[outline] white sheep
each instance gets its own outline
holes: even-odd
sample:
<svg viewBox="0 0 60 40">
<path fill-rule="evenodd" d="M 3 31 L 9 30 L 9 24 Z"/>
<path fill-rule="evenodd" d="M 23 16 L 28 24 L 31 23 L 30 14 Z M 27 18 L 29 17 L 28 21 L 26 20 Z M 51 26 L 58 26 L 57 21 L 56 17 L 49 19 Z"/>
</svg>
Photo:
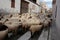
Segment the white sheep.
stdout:
<svg viewBox="0 0 60 40">
<path fill-rule="evenodd" d="M 37 32 L 35 31 L 40 31 L 40 30 L 42 27 L 42 25 L 30 25 L 32 26 L 28 29 L 33 33 Z"/>
<path fill-rule="evenodd" d="M 52 22 L 52 18 L 45 17 L 45 18 L 50 24 Z"/>
<path fill-rule="evenodd" d="M 0 40 L 4 39 L 4 36 L 5 38 L 8 33 L 8 27 L 4 25 L 1 23 L 0 24 Z"/>
<path fill-rule="evenodd" d="M 19 24 L 17 23 L 15 23 L 11 21 L 7 21 L 6 23 L 5 21 L 5 25 L 8 27 L 9 31 L 13 31 L 17 29 L 19 26 Z"/>
<path fill-rule="evenodd" d="M 7 29 L 3 31 L 0 31 L 0 40 L 4 39 L 4 38 L 8 33 L 8 29 Z"/>
<path fill-rule="evenodd" d="M 41 21 L 37 16 L 39 15 L 35 14 L 31 14 L 25 13 L 27 14 L 22 14 L 21 19 L 21 20 L 23 27 L 27 28 L 31 26 L 31 25 L 35 25 L 36 23 L 36 25 L 41 23 Z"/>
<path fill-rule="evenodd" d="M 49 23 L 46 19 L 43 24 L 44 24 L 44 27 L 46 27 L 50 24 Z"/>
</svg>

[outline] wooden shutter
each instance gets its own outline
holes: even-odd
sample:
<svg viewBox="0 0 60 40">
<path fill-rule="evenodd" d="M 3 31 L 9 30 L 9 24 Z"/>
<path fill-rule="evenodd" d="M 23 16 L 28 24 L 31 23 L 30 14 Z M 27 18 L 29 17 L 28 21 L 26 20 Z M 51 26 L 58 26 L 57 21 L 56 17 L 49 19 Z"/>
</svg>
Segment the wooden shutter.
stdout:
<svg viewBox="0 0 60 40">
<path fill-rule="evenodd" d="M 11 8 L 15 8 L 15 0 L 11 0 Z"/>
<path fill-rule="evenodd" d="M 36 0 L 30 0 L 31 2 L 36 3 Z"/>
</svg>

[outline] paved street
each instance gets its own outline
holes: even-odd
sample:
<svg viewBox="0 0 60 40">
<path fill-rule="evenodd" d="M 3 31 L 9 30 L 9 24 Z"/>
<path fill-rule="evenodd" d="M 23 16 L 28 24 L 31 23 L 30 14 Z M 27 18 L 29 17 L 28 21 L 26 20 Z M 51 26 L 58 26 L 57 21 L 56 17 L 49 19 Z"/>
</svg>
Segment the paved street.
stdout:
<svg viewBox="0 0 60 40">
<path fill-rule="evenodd" d="M 47 40 L 48 35 L 48 31 L 44 31 L 44 30 L 40 32 L 38 32 L 38 33 L 31 36 L 31 32 L 29 31 L 28 31 L 24 33 L 20 32 L 16 37 L 14 37 L 10 36 L 12 37 L 8 40 Z"/>
<path fill-rule="evenodd" d="M 52 24 L 51 28 L 50 26 L 49 34 L 48 35 L 48 30 L 43 29 L 43 30 L 39 32 L 34 34 L 34 35 L 31 36 L 31 32 L 29 31 L 24 32 L 20 31 L 18 32 L 17 36 L 12 36 L 8 39 L 11 40 L 58 40 L 58 36 L 57 33 L 58 35 L 56 25 L 55 20 Z"/>
<path fill-rule="evenodd" d="M 51 29 L 51 40 L 59 40 L 58 37 L 59 39 L 58 30 L 56 24 L 56 23 L 57 22 L 53 21 Z"/>
</svg>

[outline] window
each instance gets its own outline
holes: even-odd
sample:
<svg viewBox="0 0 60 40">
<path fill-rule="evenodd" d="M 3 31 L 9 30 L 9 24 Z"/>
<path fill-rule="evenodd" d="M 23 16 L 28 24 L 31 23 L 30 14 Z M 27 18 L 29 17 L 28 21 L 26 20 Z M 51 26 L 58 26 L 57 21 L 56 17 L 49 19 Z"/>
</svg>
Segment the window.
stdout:
<svg viewBox="0 0 60 40">
<path fill-rule="evenodd" d="M 53 4 L 57 3 L 56 2 L 56 0 L 53 0 Z"/>
<path fill-rule="evenodd" d="M 15 8 L 15 0 L 11 0 L 11 8 Z"/>
<path fill-rule="evenodd" d="M 36 0 L 30 0 L 31 2 L 36 3 Z"/>
</svg>

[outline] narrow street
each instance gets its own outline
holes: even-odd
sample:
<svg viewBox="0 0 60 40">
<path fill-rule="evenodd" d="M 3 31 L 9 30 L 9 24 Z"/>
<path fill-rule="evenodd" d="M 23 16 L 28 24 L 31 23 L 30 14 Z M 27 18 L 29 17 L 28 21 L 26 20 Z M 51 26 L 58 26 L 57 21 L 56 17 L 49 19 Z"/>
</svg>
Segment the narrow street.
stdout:
<svg viewBox="0 0 60 40">
<path fill-rule="evenodd" d="M 37 35 L 35 32 L 35 34 L 31 36 L 31 32 L 29 31 L 28 31 L 24 33 L 18 33 L 16 37 L 12 36 L 14 37 L 10 37 L 10 38 L 6 40 L 48 40 L 47 37 L 48 39 L 48 31 L 46 30 L 42 30 L 40 33 L 39 31 Z M 50 37 L 51 39 L 51 32 L 49 32 L 49 40 L 51 40 Z M 50 29 L 50 31 L 51 31 L 51 30 Z"/>
<path fill-rule="evenodd" d="M 56 24 L 56 22 L 55 21 L 51 21 L 53 20 L 52 15 L 56 16 L 55 15 L 51 13 L 53 12 L 52 9 L 52 5 L 53 7 L 52 3 L 54 3 L 53 0 L 0 0 L 0 30 L 1 28 L 0 33 L 0 40 L 57 40 L 59 39 L 55 36 L 59 36 L 55 34 L 59 34 L 55 31 L 57 31 Z"/>
</svg>

